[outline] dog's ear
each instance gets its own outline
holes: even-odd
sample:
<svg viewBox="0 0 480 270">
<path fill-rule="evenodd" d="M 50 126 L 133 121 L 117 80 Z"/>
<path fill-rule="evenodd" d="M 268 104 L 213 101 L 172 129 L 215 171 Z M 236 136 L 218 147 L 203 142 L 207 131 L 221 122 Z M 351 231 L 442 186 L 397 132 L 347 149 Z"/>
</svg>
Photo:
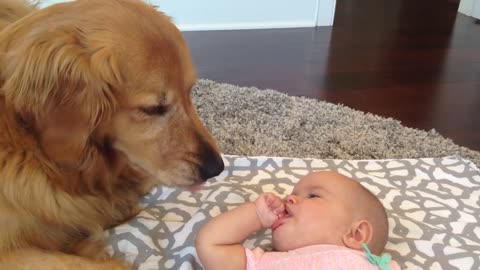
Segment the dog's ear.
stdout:
<svg viewBox="0 0 480 270">
<path fill-rule="evenodd" d="M 32 121 L 43 149 L 50 158 L 57 161 L 70 161 L 74 162 L 79 159 L 88 141 L 91 134 L 100 122 L 111 115 L 115 108 L 115 100 L 113 89 L 121 84 L 121 75 L 117 60 L 108 44 L 86 40 L 81 31 L 73 32 L 56 30 L 55 32 L 38 34 L 35 38 L 30 37 L 17 48 L 13 48 L 4 56 L 7 64 L 3 73 L 5 80 L 2 90 L 8 103 L 14 108 L 17 113 Z"/>
</svg>

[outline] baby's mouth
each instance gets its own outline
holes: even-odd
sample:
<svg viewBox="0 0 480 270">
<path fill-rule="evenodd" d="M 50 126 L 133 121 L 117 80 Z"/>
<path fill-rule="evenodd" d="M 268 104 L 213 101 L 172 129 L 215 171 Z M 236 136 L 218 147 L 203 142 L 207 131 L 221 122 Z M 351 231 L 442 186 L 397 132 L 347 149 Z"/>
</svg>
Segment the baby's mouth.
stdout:
<svg viewBox="0 0 480 270">
<path fill-rule="evenodd" d="M 284 211 L 283 215 L 279 215 L 279 218 L 275 221 L 271 227 L 272 232 L 274 231 L 284 223 L 286 219 L 292 216 L 290 212 L 286 206 L 285 207 L 285 213 Z"/>
<path fill-rule="evenodd" d="M 272 224 L 271 229 L 273 233 L 278 227 L 280 227 L 283 223 L 284 217 L 278 219 Z"/>
<path fill-rule="evenodd" d="M 292 215 L 292 212 L 289 205 L 285 203 L 284 205 L 285 209 L 285 215 Z"/>
</svg>

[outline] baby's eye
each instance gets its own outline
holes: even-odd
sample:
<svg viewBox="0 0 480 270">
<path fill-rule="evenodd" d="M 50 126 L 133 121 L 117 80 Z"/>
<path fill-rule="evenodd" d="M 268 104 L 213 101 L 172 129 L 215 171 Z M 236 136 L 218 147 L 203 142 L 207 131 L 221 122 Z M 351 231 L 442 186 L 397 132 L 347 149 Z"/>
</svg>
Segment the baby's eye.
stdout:
<svg viewBox="0 0 480 270">
<path fill-rule="evenodd" d="M 309 199 L 314 198 L 320 198 L 320 196 L 315 194 L 309 194 L 308 197 Z"/>
</svg>

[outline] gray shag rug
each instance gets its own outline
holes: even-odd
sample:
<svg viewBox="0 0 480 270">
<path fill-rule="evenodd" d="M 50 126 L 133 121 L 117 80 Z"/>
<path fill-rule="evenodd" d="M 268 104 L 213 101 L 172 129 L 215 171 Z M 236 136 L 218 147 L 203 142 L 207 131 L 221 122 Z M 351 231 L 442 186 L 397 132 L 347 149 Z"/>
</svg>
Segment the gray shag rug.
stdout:
<svg viewBox="0 0 480 270">
<path fill-rule="evenodd" d="M 434 130 L 424 131 L 405 127 L 398 121 L 359 111 L 343 106 L 306 98 L 289 96 L 273 90 L 262 90 L 218 83 L 208 80 L 200 80 L 193 92 L 193 100 L 204 123 L 217 141 L 222 153 L 249 156 L 272 156 L 329 159 L 385 159 L 460 156 L 470 160 L 480 167 L 480 153 L 457 145 Z"/>
</svg>

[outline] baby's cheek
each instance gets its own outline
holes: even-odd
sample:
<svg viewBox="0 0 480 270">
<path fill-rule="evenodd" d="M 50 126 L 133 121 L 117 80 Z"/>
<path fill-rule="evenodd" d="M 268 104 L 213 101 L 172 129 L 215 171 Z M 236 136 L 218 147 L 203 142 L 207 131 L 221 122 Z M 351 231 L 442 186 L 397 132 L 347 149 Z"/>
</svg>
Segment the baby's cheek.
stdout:
<svg viewBox="0 0 480 270">
<path fill-rule="evenodd" d="M 290 250 L 288 246 L 289 241 L 282 235 L 277 234 L 273 236 L 272 241 L 272 245 L 274 250 L 277 251 L 286 251 Z"/>
</svg>

